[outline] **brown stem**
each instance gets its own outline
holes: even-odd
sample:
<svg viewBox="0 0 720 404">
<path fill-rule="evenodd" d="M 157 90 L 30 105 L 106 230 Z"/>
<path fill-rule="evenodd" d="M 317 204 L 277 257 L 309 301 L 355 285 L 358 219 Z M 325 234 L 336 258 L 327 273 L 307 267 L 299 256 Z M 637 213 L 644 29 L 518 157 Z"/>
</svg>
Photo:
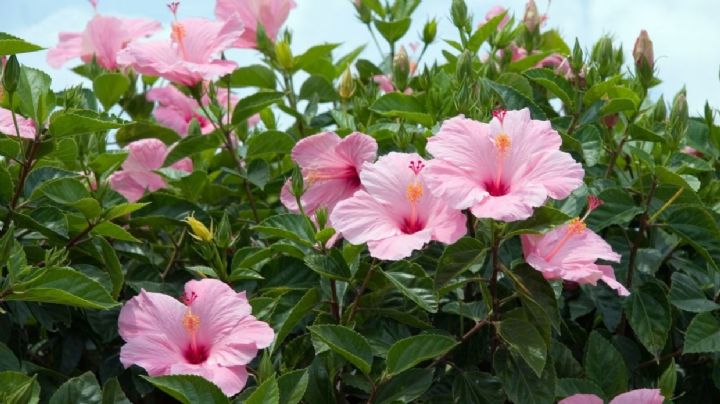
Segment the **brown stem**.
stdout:
<svg viewBox="0 0 720 404">
<path fill-rule="evenodd" d="M 37 147 L 39 143 L 39 138 L 36 136 L 32 143 L 30 148 L 25 157 L 25 159 L 22 165 L 17 185 L 9 206 L 8 213 L 3 222 L 3 226 L 0 230 L 0 237 L 8 231 L 9 227 L 12 222 L 15 210 L 17 206 L 27 178 L 34 165 L 35 157 L 37 153 Z M 19 133 L 17 138 L 21 139 Z"/>
<path fill-rule="evenodd" d="M 643 362 L 637 365 L 636 369 L 639 369 L 654 365 L 658 365 L 661 361 L 674 357 L 683 355 L 682 354 L 682 349 L 677 349 L 676 351 L 666 354 L 656 359 L 652 359 L 645 362 Z"/>
<path fill-rule="evenodd" d="M 184 236 L 187 233 L 183 230 L 177 243 L 171 236 L 170 238 L 174 246 L 173 253 L 164 270 L 161 275 L 161 279 L 162 277 L 163 281 L 173 267 L 179 256 L 180 252 L 180 248 L 184 240 Z"/>
<path fill-rule="evenodd" d="M 351 323 L 355 316 L 358 308 L 360 299 L 366 289 L 375 267 L 375 261 L 373 260 L 360 288 L 357 293 L 355 298 L 352 304 L 351 303 L 352 308 L 347 320 L 347 323 Z"/>
<path fill-rule="evenodd" d="M 479 331 L 484 325 L 489 322 L 486 320 L 479 320 L 481 321 L 476 321 L 475 325 L 460 338 L 456 347 L 462 344 Z M 443 355 L 435 360 L 429 365 L 425 368 L 430 368 L 434 367 L 446 359 L 452 351 L 452 349 Z"/>
<path fill-rule="evenodd" d="M 612 151 L 606 172 L 604 177 L 607 178 L 611 175 L 614 169 L 617 158 L 619 154 L 622 150 L 622 148 L 627 140 L 627 134 L 625 134 L 616 148 Z"/>
<path fill-rule="evenodd" d="M 338 302 L 337 293 L 336 281 L 333 279 L 330 280 L 331 292 L 331 299 L 330 303 L 331 307 L 331 311 L 337 323 L 340 323 L 340 315 Z"/>
</svg>

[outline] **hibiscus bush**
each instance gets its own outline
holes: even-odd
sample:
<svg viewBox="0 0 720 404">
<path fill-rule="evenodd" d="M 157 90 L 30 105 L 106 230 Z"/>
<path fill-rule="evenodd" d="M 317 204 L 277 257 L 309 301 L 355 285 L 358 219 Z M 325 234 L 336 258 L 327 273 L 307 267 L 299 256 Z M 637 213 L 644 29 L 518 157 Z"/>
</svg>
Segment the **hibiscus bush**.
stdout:
<svg viewBox="0 0 720 404">
<path fill-rule="evenodd" d="M 216 0 L 214 20 L 186 16 L 178 3 L 170 3 L 165 34 L 159 21 L 112 17 L 98 12 L 79 32 L 63 33 L 46 55 L 51 67 L 71 66 L 81 84 L 58 91 L 51 90 L 52 74 L 22 65 L 23 54 L 42 47 L 1 32 L 2 78 L 0 124 L 0 401 L 4 403 L 317 403 L 611 403 L 717 402 L 720 397 L 720 176 L 720 132 L 713 107 L 706 105 L 703 116 L 689 116 L 685 90 L 667 99 L 649 90 L 659 83 L 651 38 L 642 30 L 627 61 L 621 45 L 607 36 L 590 45 L 564 38 L 548 25 L 532 0 L 514 16 L 506 9 L 472 10 L 461 0 L 448 1 L 447 14 L 431 19 L 413 14 L 421 0 L 355 0 L 346 6 L 367 29 L 367 46 L 377 47 L 384 58 L 369 60 L 364 45 L 345 53 L 333 42 L 298 50 L 284 22 L 295 5 L 292 0 Z M 250 48 L 256 62 L 239 66 L 230 56 L 233 48 Z M 432 46 L 443 50 L 439 60 L 422 59 Z M 426 22 L 418 37 L 409 27 L 414 18 Z M 437 38 L 437 24 L 447 24 L 452 37 Z"/>
</svg>

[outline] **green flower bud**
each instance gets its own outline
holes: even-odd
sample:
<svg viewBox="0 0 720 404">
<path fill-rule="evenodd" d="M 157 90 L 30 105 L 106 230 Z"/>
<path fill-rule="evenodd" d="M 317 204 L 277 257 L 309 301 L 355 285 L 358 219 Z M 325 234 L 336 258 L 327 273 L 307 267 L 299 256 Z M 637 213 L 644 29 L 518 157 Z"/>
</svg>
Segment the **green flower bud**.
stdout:
<svg viewBox="0 0 720 404">
<path fill-rule="evenodd" d="M 5 90 L 9 93 L 14 93 L 17 89 L 18 84 L 20 77 L 21 67 L 16 56 L 15 55 L 11 55 L 5 64 L 3 73 L 2 78 L 2 84 Z"/>
<path fill-rule="evenodd" d="M 283 69 L 287 71 L 292 70 L 294 62 L 292 53 L 288 42 L 284 40 L 276 42 L 275 49 L 276 59 L 279 66 Z"/>
<path fill-rule="evenodd" d="M 468 19 L 468 13 L 467 6 L 464 0 L 453 0 L 451 8 L 451 14 L 453 25 L 460 29 L 465 29 Z"/>
<path fill-rule="evenodd" d="M 338 93 L 342 99 L 347 100 L 353 96 L 355 89 L 355 82 L 349 67 L 347 67 L 341 77 L 338 87 Z"/>
<path fill-rule="evenodd" d="M 293 170 L 292 176 L 291 185 L 292 194 L 298 199 L 303 195 L 305 191 L 304 182 L 303 176 L 300 167 L 296 165 Z"/>
<path fill-rule="evenodd" d="M 462 82 L 468 80 L 473 80 L 474 75 L 473 68 L 473 56 L 471 52 L 466 50 L 457 58 L 456 73 L 456 78 L 458 82 Z"/>
<path fill-rule="evenodd" d="M 393 62 L 393 80 L 395 84 L 397 89 L 404 90 L 407 86 L 408 80 L 410 72 L 410 66 L 409 59 L 408 55 L 404 46 L 401 46 L 397 53 L 395 55 Z"/>
<path fill-rule="evenodd" d="M 654 107 L 652 117 L 654 122 L 664 122 L 667 117 L 667 108 L 663 96 L 661 95 Z"/>
<path fill-rule="evenodd" d="M 686 89 L 683 87 L 674 98 L 669 118 L 670 132 L 676 144 L 677 145 L 684 136 L 687 129 L 689 116 L 687 101 Z"/>
<path fill-rule="evenodd" d="M 328 219 L 328 215 L 329 213 L 326 207 L 321 207 L 315 210 L 315 216 L 318 229 L 323 229 L 326 227 Z"/>
<path fill-rule="evenodd" d="M 583 58 L 583 52 L 581 47 L 577 38 L 576 38 L 572 53 L 570 62 L 571 66 L 573 72 L 578 73 L 582 68 L 584 63 Z"/>
<path fill-rule="evenodd" d="M 427 21 L 423 29 L 423 35 L 422 39 L 425 44 L 429 44 L 433 42 L 436 37 L 437 31 L 437 22 L 434 18 Z"/>
</svg>

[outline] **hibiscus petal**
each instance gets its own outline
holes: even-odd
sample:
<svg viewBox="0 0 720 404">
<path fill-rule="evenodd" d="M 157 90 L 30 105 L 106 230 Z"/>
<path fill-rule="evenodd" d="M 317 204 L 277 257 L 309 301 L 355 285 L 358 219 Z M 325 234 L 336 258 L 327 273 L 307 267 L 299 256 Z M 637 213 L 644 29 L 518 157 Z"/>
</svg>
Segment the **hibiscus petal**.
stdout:
<svg viewBox="0 0 720 404">
<path fill-rule="evenodd" d="M 0 132 L 9 136 L 17 136 L 18 131 L 15 128 L 11 111 L 0 107 Z M 27 139 L 35 139 L 36 129 L 35 124 L 33 120 L 26 118 L 16 113 L 16 119 L 20 136 Z"/>
<path fill-rule="evenodd" d="M 378 145 L 374 138 L 359 132 L 354 132 L 342 139 L 340 143 L 335 146 L 336 153 L 346 159 L 347 163 L 358 168 L 362 166 L 364 162 L 373 162 L 376 157 Z"/>
<path fill-rule="evenodd" d="M 431 160 L 425 170 L 424 177 L 430 190 L 436 197 L 441 199 L 450 206 L 456 209 L 466 209 L 483 200 L 488 196 L 488 193 L 476 183 L 472 175 L 466 171 L 442 160 Z"/>
<path fill-rule="evenodd" d="M 215 279 L 204 279 L 199 281 L 192 280 L 185 284 L 185 296 L 196 296 L 190 307 L 192 311 L 200 320 L 200 325 L 197 336 L 199 343 L 211 346 L 224 339 L 243 319 L 251 314 L 251 309 L 244 292 L 238 293 L 233 290 L 225 283 Z"/>
<path fill-rule="evenodd" d="M 386 260 L 399 260 L 410 256 L 414 250 L 422 249 L 431 239 L 431 234 L 430 230 L 426 229 L 412 234 L 400 234 L 378 240 L 372 240 L 367 242 L 370 255 L 375 258 Z"/>
<path fill-rule="evenodd" d="M 659 389 L 637 389 L 632 391 L 621 394 L 615 397 L 609 404 L 661 404 L 665 401 Z"/>
<path fill-rule="evenodd" d="M 140 199 L 144 195 L 146 188 L 142 185 L 135 181 L 136 173 L 128 171 L 119 171 L 112 174 L 109 179 L 109 183 L 111 188 L 125 197 L 130 202 L 135 202 Z"/>
<path fill-rule="evenodd" d="M 597 265 L 597 267 L 602 273 L 601 280 L 613 289 L 617 291 L 620 296 L 629 296 L 630 292 L 619 282 L 616 279 L 613 268 L 607 265 Z"/>
<path fill-rule="evenodd" d="M 371 240 L 377 240 L 401 234 L 398 224 L 390 212 L 387 211 L 385 206 L 381 204 L 365 191 L 362 190 L 357 192 L 350 198 L 338 203 L 331 213 L 330 218 L 335 228 L 350 242 L 354 244 L 361 244 Z"/>
<path fill-rule="evenodd" d="M 121 310 L 118 321 L 119 334 L 126 341 L 139 337 L 154 335 L 162 336 L 180 346 L 189 341 L 187 333 L 182 324 L 182 319 L 185 313 L 186 308 L 180 301 L 164 294 L 143 291 L 128 301 Z"/>
<path fill-rule="evenodd" d="M 361 183 L 369 193 L 379 202 L 393 206 L 397 209 L 410 206 L 407 199 L 407 189 L 408 185 L 416 181 L 416 175 L 410 167 L 411 162 L 415 162 L 419 161 L 425 164 L 423 159 L 417 154 L 413 153 L 401 153 L 392 152 L 379 158 L 375 164 L 365 163 L 360 173 Z"/>
<path fill-rule="evenodd" d="M 127 158 L 122 165 L 123 169 L 133 171 L 146 171 L 155 170 L 161 168 L 167 155 L 168 149 L 166 145 L 161 141 L 157 139 L 152 138 L 150 139 L 143 139 L 130 143 L 127 147 L 129 154 Z"/>
<path fill-rule="evenodd" d="M 219 387 L 226 396 L 230 397 L 240 392 L 245 387 L 248 376 L 245 366 L 240 366 L 226 367 L 222 366 L 205 364 L 199 365 L 195 365 L 184 363 L 176 363 L 170 370 L 170 374 L 187 374 L 200 376 L 210 381 Z"/>
<path fill-rule="evenodd" d="M 593 394 L 576 394 L 559 401 L 558 404 L 604 404 L 603 400 L 599 397 Z M 639 402 L 635 404 L 640 404 Z"/>
<path fill-rule="evenodd" d="M 149 375 L 154 376 L 169 374 L 171 367 L 176 364 L 184 362 L 184 358 L 176 344 L 163 335 L 153 334 L 146 335 L 137 335 L 130 339 L 121 347 L 120 356 L 120 360 L 125 368 L 135 365 L 139 366 L 145 369 Z"/>
<path fill-rule="evenodd" d="M 82 32 L 61 32 L 59 35 L 59 42 L 57 46 L 48 50 L 47 57 L 47 61 L 50 66 L 56 69 L 60 68 L 65 63 L 69 60 L 79 57 L 82 53 Z"/>
<path fill-rule="evenodd" d="M 320 166 L 345 166 L 346 162 L 337 156 L 334 152 L 335 147 L 341 142 L 341 138 L 333 132 L 324 132 L 300 140 L 294 147 L 292 151 L 292 159 L 303 168 L 310 168 Z"/>
<path fill-rule="evenodd" d="M 480 202 L 471 207 L 471 211 L 477 218 L 490 218 L 507 222 L 528 219 L 532 214 L 534 208 L 543 204 L 548 197 L 543 187 L 530 184 L 526 184 L 518 189 L 512 189 L 508 194 L 500 196 L 489 196 Z"/>
<path fill-rule="evenodd" d="M 584 171 L 581 165 L 573 160 L 573 158 L 567 153 L 559 151 L 552 152 L 543 154 L 536 162 L 527 168 L 531 171 L 522 179 L 531 183 L 541 185 L 546 189 L 548 196 L 554 199 L 564 199 L 573 191 L 583 184 Z"/>
</svg>

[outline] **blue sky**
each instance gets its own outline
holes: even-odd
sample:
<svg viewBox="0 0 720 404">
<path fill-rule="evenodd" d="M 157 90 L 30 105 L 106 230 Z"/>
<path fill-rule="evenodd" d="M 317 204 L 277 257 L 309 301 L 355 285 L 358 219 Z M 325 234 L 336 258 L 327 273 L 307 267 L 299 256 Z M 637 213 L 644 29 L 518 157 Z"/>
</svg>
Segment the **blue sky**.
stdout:
<svg viewBox="0 0 720 404">
<path fill-rule="evenodd" d="M 577 36 L 585 49 L 604 33 L 610 33 L 623 44 L 628 61 L 635 38 L 641 29 L 647 29 L 654 43 L 659 75 L 664 81 L 654 93 L 655 97 L 663 92 L 669 100 L 685 83 L 691 112 L 700 113 L 706 99 L 714 106 L 720 106 L 720 82 L 719 78 L 720 56 L 715 43 L 720 37 L 720 24 L 716 23 L 720 11 L 720 2 L 713 0 L 634 0 L 553 0 L 550 4 L 545 0 L 536 0 L 541 12 L 547 11 L 549 16 L 546 28 L 557 27 L 570 45 Z M 87 0 L 1 0 L 3 12 L 0 16 L 0 30 L 19 36 L 46 47 L 55 46 L 59 31 L 81 31 L 93 12 Z M 351 0 L 296 0 L 298 7 L 292 12 L 288 22 L 294 36 L 293 48 L 296 53 L 322 41 L 343 42 L 343 50 L 349 50 L 370 40 L 363 25 L 355 18 Z M 104 14 L 123 16 L 142 16 L 159 20 L 167 27 L 171 17 L 165 5 L 166 0 L 99 0 L 99 11 Z M 424 0 L 414 15 L 414 24 L 404 41 L 408 42 L 417 41 L 424 22 L 430 17 L 437 17 L 439 24 L 439 38 L 455 38 L 454 29 L 449 19 L 450 0 Z M 53 87 L 59 89 L 81 82 L 80 78 L 67 69 L 55 70 L 45 64 L 45 52 L 21 56 L 21 62 L 50 72 L 53 77 Z M 496 1 L 466 0 L 477 22 L 493 4 L 502 4 L 522 19 L 524 0 Z M 201 16 L 212 17 L 214 0 L 182 0 L 180 17 Z M 252 50 L 234 51 L 231 56 L 242 65 L 255 62 L 255 55 Z M 438 41 L 428 52 L 426 62 L 441 56 L 440 50 L 447 46 Z M 371 42 L 367 45 L 365 57 L 377 59 L 378 54 Z"/>
</svg>

